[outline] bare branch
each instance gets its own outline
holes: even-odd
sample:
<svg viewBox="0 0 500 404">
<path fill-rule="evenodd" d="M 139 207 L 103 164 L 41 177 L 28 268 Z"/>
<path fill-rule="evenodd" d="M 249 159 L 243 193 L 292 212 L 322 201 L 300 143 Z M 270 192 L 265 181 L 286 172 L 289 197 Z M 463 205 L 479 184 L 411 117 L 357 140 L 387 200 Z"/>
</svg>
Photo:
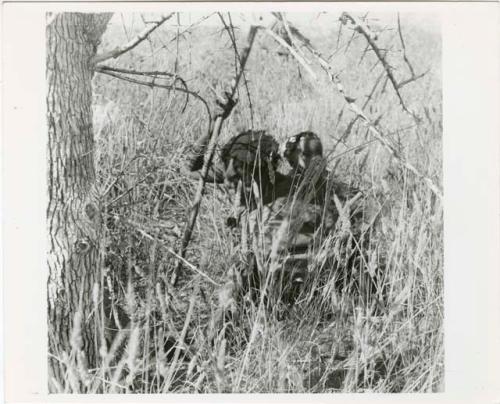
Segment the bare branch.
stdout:
<svg viewBox="0 0 500 404">
<path fill-rule="evenodd" d="M 159 84 L 154 82 L 154 75 L 152 81 L 146 81 L 137 79 L 126 76 L 121 73 L 152 76 L 147 73 L 160 73 L 158 72 L 139 72 L 131 70 L 115 68 L 111 68 L 106 66 L 99 66 L 95 68 L 97 72 L 132 83 L 146 86 L 152 88 L 156 87 L 165 89 L 178 91 L 192 96 L 202 102 L 208 115 L 208 128 L 210 128 L 212 120 L 212 116 L 207 101 L 197 93 L 186 88 L 175 86 L 175 79 L 172 85 Z M 163 72 L 159 72 L 163 75 L 176 78 L 174 74 Z"/>
<path fill-rule="evenodd" d="M 150 77 L 154 78 L 159 77 L 168 77 L 173 79 L 173 83 L 174 87 L 178 80 L 182 85 L 183 88 L 187 91 L 185 103 L 182 109 L 183 113 L 188 105 L 190 92 L 189 91 L 185 80 L 176 74 L 168 72 L 160 71 L 140 71 L 115 67 L 108 66 L 104 65 L 99 65 L 95 67 L 95 71 L 102 73 L 111 72 L 121 73 L 130 75 L 134 75 Z"/>
<path fill-rule="evenodd" d="M 336 45 L 335 51 L 338 51 L 341 37 L 342 33 L 342 29 L 343 25 L 344 24 L 340 23 L 338 32 L 337 36 Z"/>
<path fill-rule="evenodd" d="M 291 46 L 282 38 L 275 33 L 270 29 L 265 29 L 265 32 L 278 42 L 280 44 L 287 49 L 304 68 L 311 76 L 315 81 L 317 77 L 315 73 L 314 72 L 304 59 L 303 57 L 299 55 L 295 49 Z"/>
<path fill-rule="evenodd" d="M 406 54 L 406 48 L 405 43 L 403 37 L 400 20 L 400 16 L 398 12 L 397 16 L 398 30 L 398 32 L 403 51 L 403 58 L 409 69 L 411 73 L 411 77 L 415 77 L 415 72 Z"/>
<path fill-rule="evenodd" d="M 168 41 L 164 42 L 161 36 L 157 36 L 158 41 L 162 44 L 162 45 L 153 52 L 150 57 L 154 57 L 156 54 L 165 49 L 168 49 L 169 44 L 176 42 L 179 38 L 179 40 L 184 38 L 186 33 L 190 33 L 193 27 L 194 27 L 200 24 L 216 13 L 212 13 L 210 14 L 205 16 L 199 19 L 190 25 L 185 29 L 181 31 Z"/>
<path fill-rule="evenodd" d="M 394 158 L 397 160 L 406 168 L 419 178 L 424 181 L 431 191 L 440 198 L 442 198 L 442 192 L 433 182 L 430 178 L 422 174 L 397 151 L 388 141 L 377 128 L 376 126 L 361 109 L 356 105 L 351 97 L 347 96 L 341 83 L 338 77 L 329 71 L 328 74 L 331 80 L 336 86 L 338 91 L 342 95 L 352 111 L 358 116 L 363 119 L 370 133 L 381 142 Z"/>
<path fill-rule="evenodd" d="M 392 68 L 382 54 L 382 52 L 375 42 L 377 38 L 376 34 L 372 33 L 368 26 L 361 21 L 357 18 L 346 12 L 344 12 L 340 18 L 343 23 L 346 23 L 348 19 L 354 26 L 356 31 L 363 35 L 381 63 L 384 68 L 389 79 L 398 97 L 402 107 L 405 111 L 414 116 L 414 113 L 408 109 L 399 91 L 398 84 L 392 72 Z"/>
<path fill-rule="evenodd" d="M 173 78 L 177 76 L 173 73 L 161 71 L 141 71 L 117 67 L 113 67 L 105 65 L 99 65 L 95 67 L 96 72 L 104 73 L 108 71 L 127 74 L 145 76 L 164 76 Z"/>
<path fill-rule="evenodd" d="M 207 280 L 207 281 L 216 286 L 220 286 L 220 284 L 214 280 L 208 275 L 202 271 L 190 262 L 181 257 L 174 251 L 164 243 L 160 242 L 159 246 L 174 256 L 178 259 L 182 260 L 185 265 L 192 270 Z M 152 241 L 161 241 L 151 235 L 145 231 L 141 229 L 138 225 L 130 220 L 126 222 L 133 226 L 133 228 L 143 236 L 148 239 Z"/>
<path fill-rule="evenodd" d="M 323 57 L 320 52 L 315 49 L 309 41 L 303 43 L 306 47 L 316 59 L 338 91 L 344 99 L 352 111 L 363 120 L 369 131 L 389 152 L 389 153 L 407 169 L 424 182 L 428 187 L 438 198 L 442 198 L 442 192 L 434 183 L 430 178 L 421 173 L 396 150 L 379 130 L 376 126 L 356 103 L 354 98 L 349 96 L 346 92 L 337 74 L 334 73 L 332 68 L 328 62 Z"/>
<path fill-rule="evenodd" d="M 240 56 L 240 69 L 231 83 L 231 89 L 225 94 L 227 98 L 226 103 L 222 106 L 223 110 L 215 119 L 213 128 L 211 130 L 207 149 L 204 157 L 204 161 L 200 176 L 201 175 L 188 220 L 184 232 L 179 253 L 180 257 L 184 258 L 186 253 L 187 247 L 190 241 L 201 203 L 206 181 L 218 140 L 222 125 L 231 112 L 235 104 L 234 100 L 238 87 L 240 81 L 243 75 L 247 60 L 253 45 L 256 34 L 259 26 L 251 26 L 247 39 L 247 43 Z M 173 285 L 177 282 L 179 272 L 182 265 L 182 260 L 179 260 L 177 265 L 173 272 L 170 280 Z"/>
<path fill-rule="evenodd" d="M 430 69 L 427 70 L 419 75 L 413 76 L 405 80 L 401 81 L 398 85 L 398 87 L 399 89 L 410 83 L 415 81 L 423 77 L 427 74 L 429 73 Z"/>
<path fill-rule="evenodd" d="M 295 36 L 298 36 L 301 41 L 308 41 L 308 39 L 302 36 L 301 35 L 299 31 L 295 30 L 295 33 L 288 23 L 286 19 L 286 17 L 284 13 L 272 13 L 275 17 L 279 19 L 285 30 L 287 36 L 292 47 L 293 46 L 294 47 L 301 57 L 305 60 L 305 56 L 295 40 L 294 39 Z"/>
<path fill-rule="evenodd" d="M 351 21 L 354 26 L 354 28 L 357 32 L 362 34 L 366 37 L 369 42 L 373 42 L 377 40 L 378 36 L 376 33 L 372 32 L 370 28 L 362 21 L 346 12 L 343 12 L 340 18 L 341 22 L 345 24 L 347 19 Z"/>
<path fill-rule="evenodd" d="M 228 12 L 229 22 L 229 26 L 225 21 L 221 13 L 218 13 L 219 17 L 221 20 L 231 40 L 232 44 L 234 50 L 237 63 L 241 66 L 241 59 L 237 47 L 236 40 L 234 32 L 234 26 L 233 26 L 230 14 Z M 243 79 L 248 101 L 249 102 L 250 118 L 252 128 L 253 128 L 254 116 L 253 105 L 251 100 L 250 91 L 247 78 L 243 71 Z"/>
<path fill-rule="evenodd" d="M 168 15 L 164 16 L 158 21 L 152 23 L 148 26 L 134 38 L 125 44 L 121 46 L 119 46 L 112 50 L 95 56 L 92 60 L 93 63 L 96 64 L 112 58 L 116 58 L 132 49 L 147 38 L 149 35 L 165 22 L 171 18 L 175 13 L 171 13 Z"/>
<path fill-rule="evenodd" d="M 417 75 L 414 69 L 407 56 L 406 51 L 406 47 L 403 36 L 402 31 L 399 12 L 397 15 L 398 29 L 398 33 L 400 40 L 403 52 L 403 58 L 411 73 L 411 77 L 405 80 L 401 81 L 398 85 L 398 90 L 404 86 L 425 76 L 430 70 L 430 69 L 421 74 Z"/>
</svg>

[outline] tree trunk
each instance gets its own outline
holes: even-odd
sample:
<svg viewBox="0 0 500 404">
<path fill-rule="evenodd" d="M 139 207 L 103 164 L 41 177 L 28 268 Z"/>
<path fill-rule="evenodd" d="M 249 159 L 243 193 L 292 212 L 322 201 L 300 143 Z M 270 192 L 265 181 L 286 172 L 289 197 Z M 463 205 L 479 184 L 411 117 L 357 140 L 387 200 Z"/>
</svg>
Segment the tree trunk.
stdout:
<svg viewBox="0 0 500 404">
<path fill-rule="evenodd" d="M 49 22 L 46 31 L 47 55 L 47 114 L 49 135 L 48 152 L 48 180 L 49 202 L 47 212 L 49 239 L 48 265 L 49 269 L 48 294 L 49 369 L 59 382 L 62 370 L 61 363 L 76 357 L 90 367 L 95 366 L 100 343 L 96 338 L 95 310 L 92 297 L 100 269 L 99 258 L 100 231 L 101 225 L 99 201 L 97 197 L 94 161 L 94 142 L 92 120 L 92 86 L 93 66 L 91 60 L 95 53 L 100 39 L 112 14 L 61 13 Z"/>
</svg>

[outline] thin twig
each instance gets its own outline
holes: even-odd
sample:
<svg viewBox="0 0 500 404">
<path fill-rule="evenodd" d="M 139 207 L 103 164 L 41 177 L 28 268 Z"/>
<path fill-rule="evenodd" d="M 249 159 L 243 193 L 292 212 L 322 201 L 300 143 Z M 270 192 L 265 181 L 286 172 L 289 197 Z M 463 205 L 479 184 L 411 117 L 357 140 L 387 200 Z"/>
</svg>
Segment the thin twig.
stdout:
<svg viewBox="0 0 500 404">
<path fill-rule="evenodd" d="M 95 71 L 102 73 L 110 72 L 121 73 L 131 75 L 136 75 L 155 78 L 165 76 L 173 79 L 173 84 L 174 86 L 178 80 L 182 85 L 186 91 L 189 91 L 186 81 L 179 76 L 175 73 L 166 72 L 162 71 L 139 71 L 135 70 L 109 66 L 105 65 L 99 65 L 95 67 Z M 184 112 L 186 108 L 189 101 L 189 97 L 190 93 L 188 92 L 186 95 L 186 99 L 183 107 L 181 112 Z"/>
<path fill-rule="evenodd" d="M 343 25 L 341 22 L 339 25 L 339 29 L 337 35 L 336 46 L 335 51 L 338 51 L 341 37 L 342 33 L 342 29 Z"/>
<path fill-rule="evenodd" d="M 188 310 L 186 314 L 186 318 L 184 324 L 180 337 L 176 345 L 172 362 L 169 368 L 169 372 L 163 387 L 163 393 L 167 393 L 172 381 L 174 376 L 181 349 L 186 337 L 188 328 L 191 321 L 191 318 L 194 311 L 195 304 L 200 288 L 199 282 L 196 282 L 190 301 Z"/>
<path fill-rule="evenodd" d="M 238 86 L 243 74 L 248 57 L 252 48 L 257 31 L 259 27 L 252 26 L 248 34 L 246 47 L 243 49 L 240 60 L 240 69 L 238 73 L 231 83 L 231 90 L 226 93 L 227 100 L 225 104 L 221 106 L 224 111 L 215 118 L 214 125 L 210 133 L 210 137 L 206 153 L 205 153 L 203 166 L 201 170 L 201 177 L 199 181 L 193 204 L 190 213 L 184 232 L 179 253 L 180 257 L 185 257 L 187 247 L 190 241 L 201 203 L 207 177 L 209 170 L 217 144 L 218 139 L 223 123 L 231 112 L 234 106 L 234 98 L 237 92 Z M 178 264 L 174 270 L 171 277 L 171 282 L 174 286 L 177 281 L 179 272 L 183 262 L 179 260 Z"/>
<path fill-rule="evenodd" d="M 134 38 L 125 44 L 117 47 L 113 50 L 96 55 L 92 60 L 93 65 L 112 58 L 116 58 L 132 49 L 147 38 L 148 36 L 165 22 L 171 18 L 175 13 L 171 13 L 163 17 L 162 16 L 160 20 L 153 23 L 147 27 Z"/>
<path fill-rule="evenodd" d="M 106 71 L 128 74 L 132 75 L 149 76 L 164 76 L 173 78 L 177 76 L 173 73 L 162 71 L 141 71 L 123 68 L 117 67 L 113 67 L 105 65 L 97 65 L 95 68 L 96 71 L 102 73 Z M 185 81 L 181 79 L 183 82 Z"/>
<path fill-rule="evenodd" d="M 286 17 L 284 13 L 272 13 L 274 16 L 280 20 L 285 30 L 290 42 L 291 46 L 295 48 L 305 61 L 307 62 L 307 61 L 304 54 L 294 39 L 295 34 L 296 35 L 303 41 L 309 41 L 304 37 L 300 38 L 300 32 L 296 31 L 293 36 L 292 33 L 292 29 L 288 23 Z"/>
<path fill-rule="evenodd" d="M 348 105 L 351 110 L 364 121 L 369 131 L 375 138 L 379 140 L 382 144 L 396 160 L 416 176 L 421 179 L 436 196 L 441 199 L 442 197 L 442 192 L 434 183 L 430 178 L 422 174 L 397 151 L 389 142 L 376 126 L 356 103 L 354 98 L 347 95 L 341 82 L 337 74 L 334 73 L 332 68 L 328 62 L 323 57 L 320 52 L 313 47 L 310 41 L 304 42 L 303 42 L 306 47 L 316 59 L 329 78 Z"/>
<path fill-rule="evenodd" d="M 218 287 L 221 285 L 214 280 L 208 275 L 199 269 L 194 265 L 188 261 L 184 258 L 180 256 L 174 251 L 172 249 L 161 243 L 160 242 L 159 246 L 174 256 L 178 259 L 182 260 L 183 263 L 189 268 L 207 280 L 214 285 Z M 149 234 L 143 230 L 137 227 L 137 224 L 129 220 L 127 222 L 134 227 L 134 229 L 138 232 L 143 236 L 152 241 L 159 241 L 155 237 Z"/>
<path fill-rule="evenodd" d="M 398 12 L 397 14 L 398 32 L 403 51 L 403 58 L 409 69 L 411 73 L 411 77 L 415 77 L 416 75 L 414 70 L 408 58 L 407 58 L 405 42 L 404 41 L 402 31 L 400 20 L 400 15 Z"/>
<path fill-rule="evenodd" d="M 340 81 L 336 76 L 329 72 L 330 79 L 336 86 L 338 91 L 342 95 L 352 111 L 363 119 L 373 137 L 374 136 L 383 144 L 393 157 L 416 176 L 425 182 L 426 184 L 433 193 L 440 198 L 442 198 L 442 192 L 433 182 L 430 178 L 422 174 L 410 163 L 392 146 L 361 109 L 356 105 L 351 97 L 347 96 Z"/>
<path fill-rule="evenodd" d="M 217 13 L 212 13 L 208 15 L 201 18 L 190 25 L 185 29 L 184 30 L 179 32 L 176 36 L 169 41 L 166 43 L 168 44 L 178 40 L 176 39 L 183 37 L 185 33 L 189 32 L 192 28 L 196 26 L 209 18 L 215 14 Z"/>
<path fill-rule="evenodd" d="M 291 46 L 283 39 L 271 30 L 266 28 L 265 32 L 278 42 L 281 45 L 287 49 L 304 68 L 310 75 L 315 81 L 317 79 L 316 75 L 304 59 L 299 55 L 295 49 Z"/>
<path fill-rule="evenodd" d="M 212 117 L 207 101 L 197 93 L 188 89 L 171 85 L 158 84 L 153 81 L 144 81 L 124 76 L 123 74 L 112 71 L 108 69 L 103 69 L 99 67 L 95 69 L 98 72 L 104 74 L 135 84 L 142 85 L 152 88 L 156 87 L 165 89 L 178 91 L 192 96 L 202 102 L 204 106 L 208 116 L 210 125 Z M 162 73 L 166 75 L 168 73 Z"/>
<path fill-rule="evenodd" d="M 180 38 L 179 34 L 180 30 L 180 14 L 176 12 L 177 20 L 176 39 L 176 50 L 174 66 L 174 71 L 176 75 L 178 70 L 179 56 L 179 46 Z"/>
<path fill-rule="evenodd" d="M 427 74 L 429 73 L 430 69 L 429 69 L 424 72 L 420 74 L 409 78 L 398 83 L 398 89 L 400 89 L 406 85 L 423 77 Z"/>
<path fill-rule="evenodd" d="M 349 123 L 343 133 L 334 145 L 332 150 L 335 150 L 338 144 L 342 142 L 345 142 L 347 138 L 351 132 L 355 124 L 360 117 L 356 115 Z M 373 99 L 374 94 L 382 77 L 384 77 L 384 73 L 381 73 L 375 82 L 363 105 L 362 105 L 361 109 L 364 110 Z"/>
<path fill-rule="evenodd" d="M 238 68 L 238 65 L 241 66 L 241 59 L 238 50 L 235 37 L 234 30 L 230 13 L 228 12 L 229 26 L 225 21 L 221 13 L 218 13 L 219 17 L 225 28 L 231 40 L 237 62 L 236 69 Z M 249 104 L 250 116 L 251 126 L 253 129 L 254 116 L 253 105 L 251 99 L 249 87 L 245 72 L 243 72 L 243 81 L 245 88 L 246 93 Z"/>
<path fill-rule="evenodd" d="M 392 68 L 382 54 L 382 52 L 375 42 L 377 35 L 372 32 L 369 27 L 357 18 L 346 12 L 344 12 L 341 17 L 341 21 L 346 22 L 348 19 L 354 26 L 356 31 L 362 34 L 380 61 L 394 89 L 403 109 L 414 117 L 414 113 L 408 109 L 399 91 L 398 84 L 392 72 Z"/>
<path fill-rule="evenodd" d="M 177 41 L 178 38 L 181 39 L 185 36 L 184 34 L 188 32 L 194 27 L 199 24 L 211 17 L 211 16 L 216 13 L 212 13 L 208 15 L 201 18 L 190 25 L 187 28 L 180 32 L 171 39 L 165 42 L 164 41 L 161 37 L 162 36 L 157 35 L 157 38 L 162 45 L 158 48 L 152 53 L 151 57 L 153 57 L 158 53 L 164 49 L 168 49 L 169 44 L 173 42 Z"/>
<path fill-rule="evenodd" d="M 222 285 L 211 278 L 205 273 L 203 272 L 194 265 L 168 247 L 162 246 L 164 248 L 171 254 L 175 256 L 178 259 L 182 261 L 182 263 L 192 270 L 206 279 L 211 283 L 216 286 L 219 287 Z"/>
<path fill-rule="evenodd" d="M 408 84 L 421 78 L 427 74 L 431 70 L 429 69 L 421 74 L 417 75 L 414 70 L 414 69 L 407 56 L 405 42 L 403 36 L 399 13 L 397 14 L 398 32 L 403 52 L 403 58 L 411 73 L 411 77 L 405 80 L 400 81 L 398 84 L 398 89 L 399 89 Z"/>
</svg>

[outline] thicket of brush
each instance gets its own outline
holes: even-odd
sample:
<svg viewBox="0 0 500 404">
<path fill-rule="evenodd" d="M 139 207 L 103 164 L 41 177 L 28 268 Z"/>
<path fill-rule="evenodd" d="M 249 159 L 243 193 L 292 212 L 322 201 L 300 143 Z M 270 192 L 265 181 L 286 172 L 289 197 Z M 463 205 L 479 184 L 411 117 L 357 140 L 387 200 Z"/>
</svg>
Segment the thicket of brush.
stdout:
<svg viewBox="0 0 500 404">
<path fill-rule="evenodd" d="M 106 302 L 95 300 L 95 316 L 100 316 L 102 345 L 98 369 L 66 368 L 67 377 L 51 385 L 52 391 L 96 393 L 329 392 L 425 392 L 443 389 L 443 229 L 442 204 L 423 183 L 393 159 L 354 116 L 320 70 L 312 66 L 319 79 L 313 81 L 295 59 L 262 33 L 258 35 L 247 65 L 248 91 L 240 85 L 240 100 L 223 127 L 221 143 L 245 128 L 266 129 L 279 140 L 307 129 L 320 135 L 329 159 L 329 167 L 337 178 L 361 189 L 376 218 L 356 264 L 346 258 L 347 249 L 339 250 L 334 263 L 317 253 L 305 283 L 293 305 L 276 304 L 269 308 L 248 300 L 241 302 L 239 317 L 223 331 L 216 320 L 218 307 L 217 292 L 229 271 L 242 261 L 238 234 L 224 225 L 231 208 L 231 197 L 222 189 L 208 184 L 186 260 L 176 288 L 169 283 L 184 226 L 197 184 L 182 172 L 186 148 L 207 131 L 207 118 L 202 103 L 182 93 L 137 85 L 95 74 L 95 102 L 96 162 L 106 213 L 106 224 L 102 252 L 102 289 L 110 291 Z M 382 67 L 362 36 L 345 28 L 338 39 L 339 22 L 332 15 L 330 31 L 314 35 L 314 26 L 307 30 L 313 42 L 330 60 L 347 90 L 374 120 L 392 145 L 423 173 L 441 185 L 441 116 L 440 37 L 417 28 L 409 18 L 402 19 L 407 55 L 418 74 L 429 69 L 424 77 L 400 89 L 409 107 L 422 119 L 418 122 L 403 111 Z M 189 87 L 214 104 L 211 87 L 221 90 L 234 74 L 235 57 L 227 33 L 219 27 L 196 26 L 175 41 L 175 28 L 161 28 L 139 47 L 114 61 L 113 65 L 138 70 L 176 71 Z M 378 42 L 398 78 L 410 77 L 395 24 L 379 33 Z M 122 42 L 141 27 L 113 25 L 104 36 L 103 49 Z M 376 288 L 362 289 L 358 281 L 376 273 Z M 325 240 L 324 249 L 331 252 L 339 236 L 335 233 Z M 269 298 L 279 303 L 277 288 L 271 288 Z M 244 42 L 245 31 L 235 30 L 239 45 Z M 348 273 L 341 288 L 337 279 Z M 68 355 L 77 354 L 78 342 Z M 71 341 L 79 341 L 77 328 Z"/>
</svg>

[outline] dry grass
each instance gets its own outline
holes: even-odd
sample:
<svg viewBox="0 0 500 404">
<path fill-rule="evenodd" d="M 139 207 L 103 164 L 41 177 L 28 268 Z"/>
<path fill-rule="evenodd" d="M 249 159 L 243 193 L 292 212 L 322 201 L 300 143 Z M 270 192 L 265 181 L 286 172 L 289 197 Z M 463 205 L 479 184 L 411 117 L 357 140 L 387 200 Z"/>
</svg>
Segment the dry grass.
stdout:
<svg viewBox="0 0 500 404">
<path fill-rule="evenodd" d="M 102 253 L 103 267 L 99 291 L 112 289 L 108 302 L 95 298 L 95 315 L 101 317 L 102 355 L 98 369 L 88 369 L 77 360 L 81 347 L 75 330 L 71 353 L 58 354 L 67 378 L 51 382 L 51 390 L 62 392 L 158 393 L 269 392 L 425 392 L 441 390 L 443 375 L 443 229 L 442 206 L 425 185 L 396 163 L 358 120 L 348 129 L 353 117 L 324 77 L 314 84 L 290 57 L 279 56 L 274 41 L 259 36 L 247 65 L 254 128 L 266 129 L 280 140 L 306 129 L 320 134 L 336 177 L 364 190 L 366 204 L 378 215 L 367 242 L 361 246 L 363 259 L 359 265 L 350 264 L 346 249 L 339 248 L 334 263 L 318 251 L 309 278 L 293 306 L 280 305 L 276 287 L 269 290 L 270 299 L 278 302 L 270 308 L 262 301 L 243 301 L 237 320 L 224 331 L 219 330 L 217 294 L 218 287 L 185 265 L 179 287 L 171 288 L 167 279 L 176 262 L 172 251 L 176 251 L 196 184 L 180 172 L 186 147 L 205 132 L 207 123 L 202 106 L 192 98 L 183 113 L 184 94 L 137 86 L 97 75 L 95 79 L 95 108 L 97 165 L 103 198 L 108 205 Z M 340 46 L 331 60 L 346 86 L 362 106 L 375 83 L 379 83 L 365 109 L 372 117 L 382 116 L 378 124 L 396 148 L 426 175 L 441 184 L 441 91 L 439 38 L 409 25 L 405 28 L 407 53 L 417 71 L 430 70 L 426 76 L 400 90 L 407 103 L 424 119 L 418 125 L 402 110 L 374 55 L 365 51 L 365 40 L 357 34 L 347 48 Z M 117 60 L 116 65 L 145 70 L 172 70 L 176 59 L 179 73 L 191 89 L 212 100 L 210 87 L 221 88 L 234 71 L 234 58 L 226 34 L 209 27 L 198 27 L 177 43 L 162 48 L 176 33 L 163 27 L 145 44 Z M 209 184 L 186 260 L 220 285 L 241 260 L 237 235 L 223 225 L 232 204 L 223 191 Z M 223 127 L 223 140 L 252 125 L 249 104 L 245 91 L 241 89 L 240 102 Z M 407 77 L 396 31 L 386 30 L 379 38 L 398 77 Z M 312 40 L 329 56 L 336 47 L 338 24 L 332 20 L 332 34 Z M 123 41 L 122 26 L 111 27 L 102 46 Z M 362 287 L 367 275 L 376 275 L 376 290 Z M 332 252 L 338 234 L 326 240 L 323 248 Z M 346 44 L 353 32 L 344 32 L 339 45 Z M 344 273 L 349 275 L 340 289 L 337 282 Z"/>
</svg>

